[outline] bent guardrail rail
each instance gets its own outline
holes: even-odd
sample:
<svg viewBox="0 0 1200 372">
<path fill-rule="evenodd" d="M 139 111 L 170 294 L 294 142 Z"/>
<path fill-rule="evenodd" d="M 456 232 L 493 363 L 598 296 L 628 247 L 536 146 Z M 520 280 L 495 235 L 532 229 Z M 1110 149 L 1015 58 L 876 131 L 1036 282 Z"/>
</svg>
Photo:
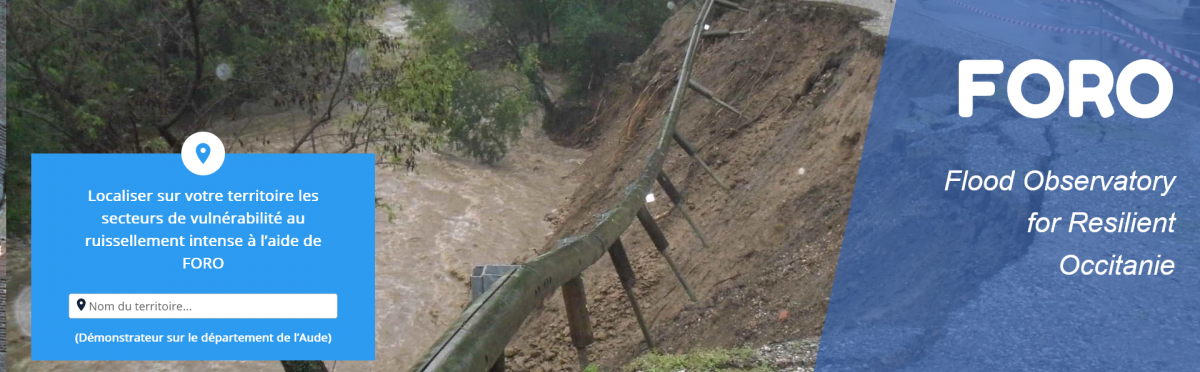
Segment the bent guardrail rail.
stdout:
<svg viewBox="0 0 1200 372">
<path fill-rule="evenodd" d="M 712 93 L 691 79 L 695 53 L 702 36 L 704 24 L 715 1 L 724 6 L 745 10 L 726 0 L 704 0 L 691 30 L 684 57 L 657 142 L 642 172 L 627 188 L 623 199 L 587 234 L 576 237 L 564 245 L 523 264 L 498 280 L 480 296 L 471 302 L 461 315 L 413 368 L 413 372 L 432 371 L 483 371 L 502 364 L 505 347 L 537 305 L 559 287 L 563 287 L 572 342 L 579 353 L 581 365 L 587 365 L 586 348 L 592 341 L 580 274 L 609 252 L 648 343 L 653 344 L 632 292 L 633 275 L 619 238 L 630 226 L 635 218 L 639 220 L 684 287 L 688 288 L 667 252 L 667 240 L 645 207 L 644 196 L 651 191 L 656 180 L 675 191 L 662 168 L 673 140 L 725 189 L 724 183 L 703 163 L 692 146 L 675 130 L 685 92 L 690 88 L 740 115 L 740 111 L 713 97 Z M 686 214 L 686 206 L 672 195 L 672 202 Z"/>
</svg>

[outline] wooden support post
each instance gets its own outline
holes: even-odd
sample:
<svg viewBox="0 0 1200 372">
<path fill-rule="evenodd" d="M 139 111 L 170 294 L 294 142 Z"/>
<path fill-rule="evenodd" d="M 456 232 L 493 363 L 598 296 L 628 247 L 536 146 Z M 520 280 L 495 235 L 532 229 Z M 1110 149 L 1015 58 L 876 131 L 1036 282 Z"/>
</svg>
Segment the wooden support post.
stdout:
<svg viewBox="0 0 1200 372">
<path fill-rule="evenodd" d="M 714 0 L 714 4 L 727 8 L 745 11 L 749 10 L 743 7 L 738 4 L 728 0 Z"/>
<path fill-rule="evenodd" d="M 639 221 L 647 232 L 659 252 L 667 262 L 672 271 L 692 302 L 697 302 L 697 298 L 683 276 L 677 265 L 667 251 L 669 244 L 664 234 L 659 227 L 646 207 L 643 205 L 636 214 Z"/>
<path fill-rule="evenodd" d="M 713 92 L 693 79 L 689 79 L 688 86 L 702 96 L 715 102 L 719 105 L 735 113 L 740 117 L 742 117 L 743 113 L 729 104 L 715 97 Z"/>
<path fill-rule="evenodd" d="M 702 32 L 701 36 L 706 38 L 710 38 L 725 37 L 743 34 L 750 32 L 747 30 L 733 31 L 722 29 L 716 29 Z"/>
<path fill-rule="evenodd" d="M 673 133 L 673 138 L 678 145 L 684 150 L 687 155 L 699 163 L 704 171 L 717 183 L 719 187 L 728 193 L 730 189 L 721 178 L 720 179 L 698 155 L 692 144 L 683 137 L 677 131 Z"/>
<path fill-rule="evenodd" d="M 719 29 L 717 30 L 712 30 L 701 32 L 701 36 L 706 38 L 725 37 L 730 36 L 730 30 Z"/>
<path fill-rule="evenodd" d="M 562 287 L 562 292 L 565 305 L 570 335 L 573 345 L 576 349 L 580 365 L 580 371 L 585 370 L 588 364 L 587 348 L 594 340 L 586 305 L 586 295 L 583 282 L 580 276 L 566 282 Z"/>
<path fill-rule="evenodd" d="M 643 316 L 634 291 L 634 287 L 636 280 L 634 272 L 626 252 L 621 241 L 618 239 L 609 247 L 608 252 L 615 268 L 625 293 L 630 303 L 639 326 L 647 343 L 649 349 L 654 349 L 655 347 L 647 325 Z"/>
<path fill-rule="evenodd" d="M 708 249 L 709 245 L 705 237 L 699 227 L 690 216 L 681 194 L 671 181 L 664 171 L 660 171 L 657 180 L 668 196 L 671 201 L 688 223 L 702 244 L 704 248 Z"/>
</svg>

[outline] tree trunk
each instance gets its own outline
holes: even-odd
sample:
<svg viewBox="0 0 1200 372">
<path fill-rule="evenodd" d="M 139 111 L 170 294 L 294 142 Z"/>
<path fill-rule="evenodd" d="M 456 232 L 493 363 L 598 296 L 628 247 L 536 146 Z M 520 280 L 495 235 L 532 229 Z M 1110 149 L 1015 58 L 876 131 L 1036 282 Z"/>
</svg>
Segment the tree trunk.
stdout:
<svg viewBox="0 0 1200 372">
<path fill-rule="evenodd" d="M 552 129 L 555 121 L 554 118 L 556 113 L 556 109 L 554 103 L 549 95 L 541 72 L 535 70 L 526 73 L 528 79 L 533 87 L 536 100 L 541 104 L 545 112 L 543 120 L 543 129 Z"/>
<path fill-rule="evenodd" d="M 554 118 L 556 111 L 554 103 L 547 91 L 544 79 L 539 68 L 535 67 L 534 69 L 524 72 L 534 91 L 534 97 L 543 108 L 545 112 L 543 120 L 543 129 L 546 130 L 552 129 L 554 122 Z M 520 48 L 513 41 L 511 37 L 509 43 L 516 59 L 521 64 L 523 60 Z"/>
</svg>

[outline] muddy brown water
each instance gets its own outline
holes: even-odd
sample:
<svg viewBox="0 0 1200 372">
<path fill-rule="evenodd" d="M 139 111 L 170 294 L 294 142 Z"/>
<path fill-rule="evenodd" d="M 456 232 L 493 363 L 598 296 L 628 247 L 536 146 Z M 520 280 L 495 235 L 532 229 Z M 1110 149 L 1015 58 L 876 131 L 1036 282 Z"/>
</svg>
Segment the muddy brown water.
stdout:
<svg viewBox="0 0 1200 372">
<path fill-rule="evenodd" d="M 491 166 L 443 152 L 419 153 L 416 172 L 381 166 L 376 169 L 376 198 L 389 207 L 377 208 L 375 217 L 376 269 L 375 361 L 325 361 L 333 372 L 408 370 L 459 314 L 469 299 L 468 277 L 474 264 L 508 264 L 534 255 L 534 250 L 543 246 L 554 229 L 547 216 L 564 202 L 577 186 L 571 174 L 589 154 L 583 150 L 559 147 L 538 130 L 539 118 L 532 117 L 521 138 L 502 162 Z M 221 136 L 231 152 L 283 152 L 307 123 L 307 116 L 298 112 L 262 113 L 214 126 L 213 132 Z M 15 371 L 257 371 L 283 370 L 278 361 L 112 361 L 30 362 L 27 355 L 9 366 Z M 386 9 L 377 26 L 389 34 L 404 35 L 406 8 L 396 5 Z M 235 134 L 244 140 L 238 143 Z"/>
<path fill-rule="evenodd" d="M 471 161 L 443 155 L 430 156 L 424 159 L 419 176 L 402 176 L 391 170 L 377 170 L 376 197 L 397 202 L 401 209 L 393 222 L 388 223 L 385 211 L 377 211 L 376 234 L 377 259 L 376 274 L 376 347 L 379 352 L 375 366 L 387 369 L 407 368 L 458 315 L 469 298 L 467 278 L 473 265 L 488 263 L 511 264 L 516 257 L 529 256 L 547 240 L 552 229 L 545 216 L 569 196 L 575 185 L 568 177 L 586 155 L 580 151 L 561 148 L 539 134 L 527 134 L 514 154 L 499 168 L 486 167 Z"/>
<path fill-rule="evenodd" d="M 449 154 L 429 153 L 419 155 L 417 172 L 380 167 L 376 171 L 376 196 L 393 209 L 394 218 L 383 208 L 376 209 L 376 296 L 375 361 L 326 361 L 333 371 L 407 370 L 459 314 L 469 299 L 468 280 L 472 266 L 478 264 L 506 264 L 534 255 L 534 250 L 543 246 L 553 229 L 546 215 L 563 203 L 577 185 L 570 175 L 587 155 L 585 151 L 560 147 L 530 127 L 509 156 L 497 166 L 488 166 Z M 245 371 L 282 370 L 276 361 L 223 362 L 183 362 L 167 361 L 145 362 L 25 362 L 13 371 Z"/>
</svg>

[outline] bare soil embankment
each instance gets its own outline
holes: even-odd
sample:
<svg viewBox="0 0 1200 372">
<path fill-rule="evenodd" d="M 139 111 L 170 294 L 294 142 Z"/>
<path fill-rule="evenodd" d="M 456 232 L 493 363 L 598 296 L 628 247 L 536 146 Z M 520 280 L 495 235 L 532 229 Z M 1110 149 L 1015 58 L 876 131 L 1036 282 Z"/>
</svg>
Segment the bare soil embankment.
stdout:
<svg viewBox="0 0 1200 372">
<path fill-rule="evenodd" d="M 727 194 L 680 150 L 675 148 L 663 169 L 685 193 L 688 207 L 712 246 L 706 251 L 660 189 L 650 207 L 672 243 L 670 250 L 701 301 L 692 304 L 636 222 L 623 237 L 638 276 L 636 291 L 660 352 L 773 343 L 820 335 L 831 288 L 886 39 L 863 30 L 859 23 L 876 15 L 871 11 L 832 3 L 773 0 L 742 1 L 748 12 L 715 11 L 709 23 L 714 29 L 749 30 L 748 34 L 702 42 L 692 77 L 744 112 L 743 118 L 693 93 L 686 101 L 680 119 L 680 133 L 694 143 L 718 175 L 734 186 Z M 581 184 L 557 220 L 559 239 L 589 230 L 598 215 L 614 205 L 637 174 L 657 140 L 689 28 L 699 6 L 682 5 L 647 52 L 621 72 L 592 102 L 597 117 L 579 131 L 597 133 L 592 156 L 576 172 Z M 613 370 L 648 350 L 610 263 L 605 258 L 584 273 L 596 342 L 590 348 L 592 360 L 606 370 Z M 519 371 L 560 371 L 577 369 L 559 294 L 555 294 L 527 323 L 508 351 L 508 366 Z"/>
</svg>

